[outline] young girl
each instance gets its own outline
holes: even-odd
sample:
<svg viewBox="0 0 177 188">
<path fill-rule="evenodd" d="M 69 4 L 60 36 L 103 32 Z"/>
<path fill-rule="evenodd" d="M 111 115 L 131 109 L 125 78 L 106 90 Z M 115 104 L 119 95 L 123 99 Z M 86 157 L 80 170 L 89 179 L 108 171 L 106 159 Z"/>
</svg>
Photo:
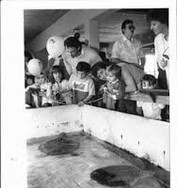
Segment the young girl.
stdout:
<svg viewBox="0 0 177 188">
<path fill-rule="evenodd" d="M 63 79 L 63 74 L 61 68 L 58 66 L 56 65 L 52 67 L 50 71 L 50 81 L 52 85 L 51 86 L 51 93 L 53 101 L 53 105 L 56 105 L 60 103 L 67 104 L 72 104 L 72 94 L 69 88 L 68 81 L 68 80 Z"/>
<path fill-rule="evenodd" d="M 165 106 L 164 104 L 160 104 L 153 102 L 155 101 L 151 102 L 147 102 L 137 101 L 137 113 L 142 116 L 143 114 L 145 118 L 146 117 L 154 119 L 161 120 L 161 111 Z M 149 74 L 145 74 L 142 79 L 142 85 L 141 83 L 142 89 L 154 89 L 156 86 L 157 81 L 155 77 L 154 76 Z"/>
<path fill-rule="evenodd" d="M 110 109 L 115 110 L 115 105 L 117 100 L 122 99 L 124 98 L 125 94 L 125 85 L 122 79 L 121 78 L 121 67 L 117 65 L 113 64 L 107 68 L 107 74 L 106 81 L 107 81 L 105 85 L 101 88 L 103 90 L 104 94 L 104 101 L 106 104 L 106 108 Z"/>
</svg>

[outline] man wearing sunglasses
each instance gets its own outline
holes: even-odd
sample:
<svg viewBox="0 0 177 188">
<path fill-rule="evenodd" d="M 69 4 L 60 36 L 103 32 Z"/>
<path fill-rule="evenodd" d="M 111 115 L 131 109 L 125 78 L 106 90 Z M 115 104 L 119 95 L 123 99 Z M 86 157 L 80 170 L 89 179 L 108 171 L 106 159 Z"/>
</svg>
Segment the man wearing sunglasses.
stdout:
<svg viewBox="0 0 177 188">
<path fill-rule="evenodd" d="M 113 45 L 112 49 L 112 53 L 111 57 L 113 62 L 119 60 L 124 61 L 128 63 L 132 63 L 133 64 L 138 65 L 141 67 L 143 67 L 145 60 L 141 45 L 141 42 L 136 39 L 133 37 L 135 29 L 135 27 L 132 20 L 126 19 L 128 20 L 123 21 L 121 27 L 122 34 L 119 35 L 116 42 Z"/>
<path fill-rule="evenodd" d="M 133 37 L 134 33 L 135 27 L 132 20 L 126 19 L 128 20 L 123 21 L 121 28 L 122 33 L 118 36 L 117 41 L 113 44 L 111 56 L 111 61 L 121 66 L 122 72 L 122 77 L 126 85 L 126 93 L 132 92 L 136 91 L 139 87 L 141 78 L 143 77 L 144 73 L 143 69 L 145 61 L 144 55 L 142 49 L 140 41 L 139 41 Z M 132 114 L 136 114 L 136 101 L 128 100 L 127 99 L 119 101 L 119 111 L 120 111 Z"/>
</svg>

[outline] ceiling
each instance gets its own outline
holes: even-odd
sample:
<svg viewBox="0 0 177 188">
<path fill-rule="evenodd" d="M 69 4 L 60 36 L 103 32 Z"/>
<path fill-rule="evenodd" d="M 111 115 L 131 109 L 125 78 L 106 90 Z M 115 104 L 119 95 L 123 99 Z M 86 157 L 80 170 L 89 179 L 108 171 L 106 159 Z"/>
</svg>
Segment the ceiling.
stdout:
<svg viewBox="0 0 177 188">
<path fill-rule="evenodd" d="M 38 9 L 33 10 L 27 9 L 29 10 L 24 10 L 24 20 L 25 38 L 25 44 L 29 42 L 42 32 L 44 30 L 60 18 L 70 10 L 65 9 L 59 10 L 36 10 Z"/>
<path fill-rule="evenodd" d="M 123 9 L 115 11 L 107 17 L 106 18 L 102 16 L 102 15 L 95 18 L 95 20 L 97 20 L 99 24 L 99 35 L 100 43 L 105 43 L 115 41 L 115 40 L 117 36 L 121 31 L 120 32 L 120 27 L 123 20 L 128 19 L 128 18 L 133 20 L 135 24 L 136 29 L 136 33 L 135 33 L 143 43 L 147 43 L 146 38 L 148 39 L 148 40 L 152 38 L 150 32 L 148 23 L 146 21 L 146 15 L 148 11 L 148 9 Z M 24 10 L 24 20 L 25 40 L 25 44 L 29 43 L 31 41 L 38 35 L 48 27 L 63 16 L 69 11 L 68 9 L 64 9 L 54 10 L 53 9 L 47 10 L 36 10 L 38 9 L 33 10 L 27 9 L 29 10 Z M 84 29 L 80 27 L 81 37 L 81 39 L 84 35 Z M 68 31 L 68 33 L 64 33 L 69 35 L 71 31 Z M 145 38 L 143 35 L 147 36 Z M 146 33 L 148 32 L 149 34 Z"/>
</svg>

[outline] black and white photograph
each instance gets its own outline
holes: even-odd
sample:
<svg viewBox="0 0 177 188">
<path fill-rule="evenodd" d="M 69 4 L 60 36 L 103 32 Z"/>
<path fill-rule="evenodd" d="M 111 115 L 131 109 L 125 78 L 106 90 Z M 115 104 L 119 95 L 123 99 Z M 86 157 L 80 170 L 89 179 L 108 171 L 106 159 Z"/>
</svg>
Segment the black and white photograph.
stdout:
<svg viewBox="0 0 177 188">
<path fill-rule="evenodd" d="M 1 46 L 2 55 L 1 76 L 2 91 L 1 98 L 2 111 L 1 146 L 1 159 L 6 162 L 1 163 L 2 187 L 43 188 L 108 188 L 112 187 L 129 188 L 168 188 L 173 187 L 174 175 L 172 171 L 174 155 L 172 155 L 174 143 L 175 133 L 172 128 L 175 124 L 175 112 L 176 102 L 175 98 L 176 42 L 176 1 L 157 3 L 151 1 L 144 3 L 131 2 L 127 4 L 128 0 L 118 3 L 112 2 L 98 1 L 84 2 L 74 1 L 48 1 L 2 2 L 2 23 Z"/>
</svg>

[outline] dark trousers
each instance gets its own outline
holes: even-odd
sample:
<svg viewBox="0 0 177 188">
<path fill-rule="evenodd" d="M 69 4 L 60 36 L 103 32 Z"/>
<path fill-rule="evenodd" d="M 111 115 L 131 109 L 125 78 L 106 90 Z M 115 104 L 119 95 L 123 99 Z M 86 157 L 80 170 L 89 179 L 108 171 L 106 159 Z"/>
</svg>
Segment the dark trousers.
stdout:
<svg viewBox="0 0 177 188">
<path fill-rule="evenodd" d="M 158 71 L 159 71 L 158 80 L 158 88 L 161 89 L 167 89 L 168 87 L 167 86 L 166 73 L 165 71 L 159 68 Z"/>
<path fill-rule="evenodd" d="M 132 114 L 133 114 L 137 115 L 136 108 L 136 101 L 122 99 L 120 100 L 119 100 L 117 104 L 116 103 L 117 109 L 120 113 L 121 112 Z"/>
</svg>

